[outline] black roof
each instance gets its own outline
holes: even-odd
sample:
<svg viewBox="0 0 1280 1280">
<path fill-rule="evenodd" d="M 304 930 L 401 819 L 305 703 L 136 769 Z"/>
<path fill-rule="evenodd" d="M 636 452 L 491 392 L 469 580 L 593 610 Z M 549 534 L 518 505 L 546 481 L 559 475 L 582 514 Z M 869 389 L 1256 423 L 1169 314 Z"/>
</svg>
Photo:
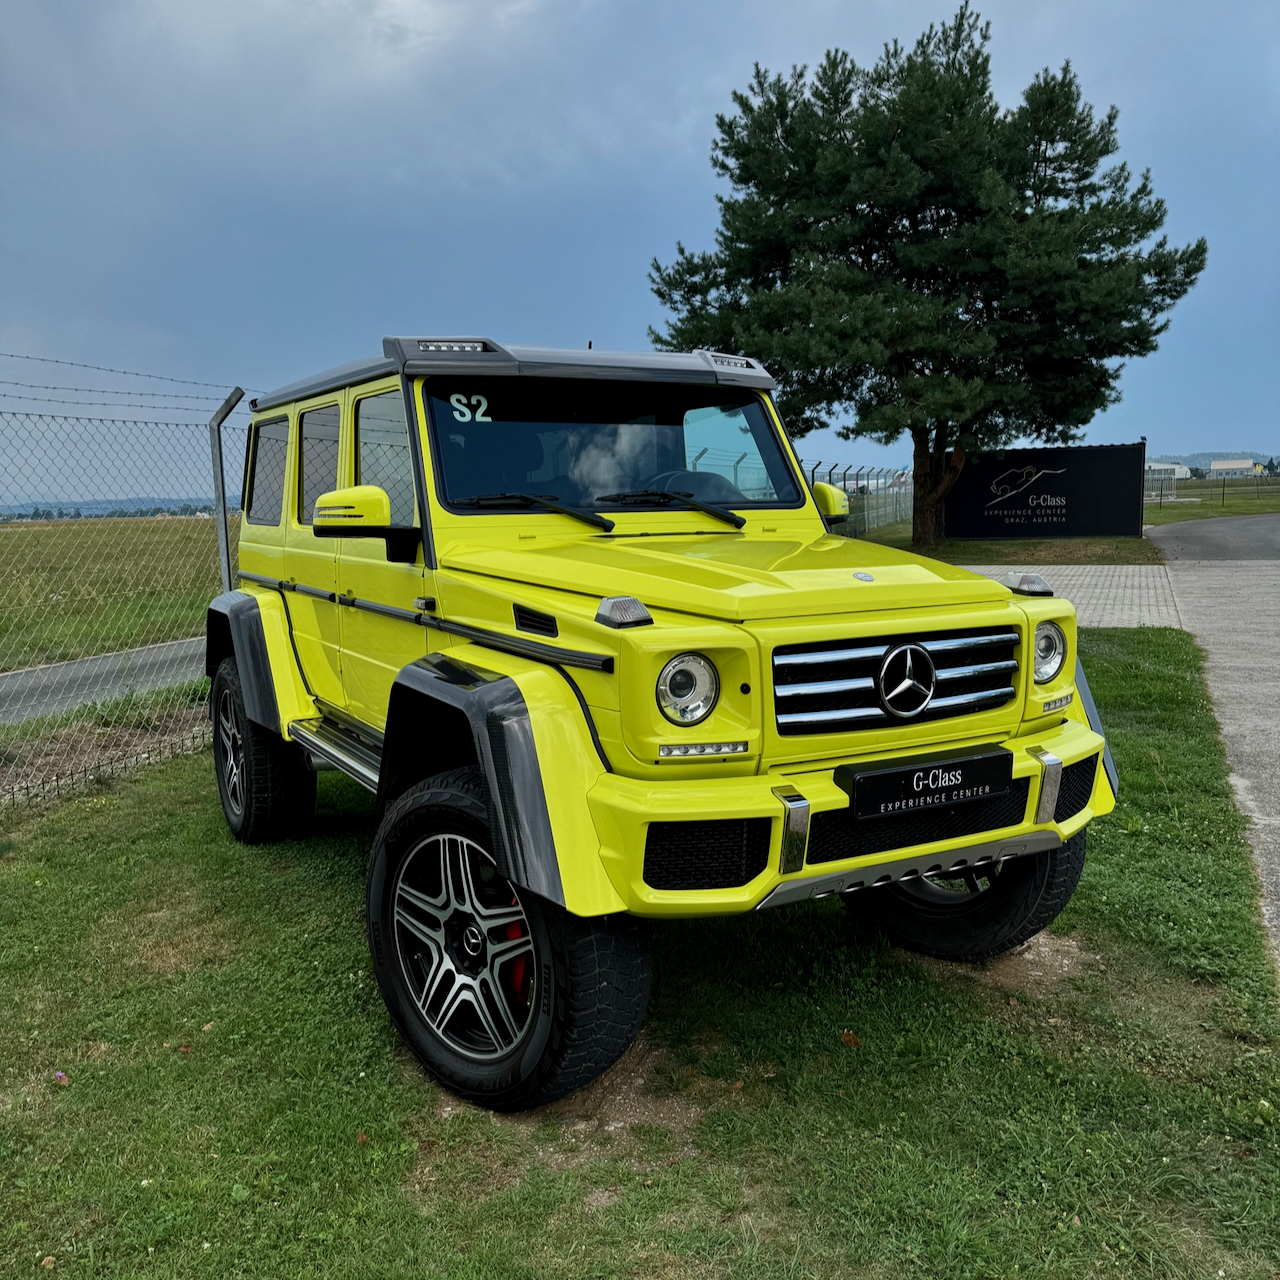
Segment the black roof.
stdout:
<svg viewBox="0 0 1280 1280">
<path fill-rule="evenodd" d="M 386 337 L 383 342 L 384 355 L 348 363 L 279 388 L 251 401 L 251 409 L 261 411 L 392 373 L 449 375 L 463 373 L 654 381 L 733 385 L 772 390 L 776 383 L 759 362 L 741 356 L 698 350 L 691 353 L 586 351 L 523 346 L 505 346 L 485 337 L 409 338 Z"/>
</svg>

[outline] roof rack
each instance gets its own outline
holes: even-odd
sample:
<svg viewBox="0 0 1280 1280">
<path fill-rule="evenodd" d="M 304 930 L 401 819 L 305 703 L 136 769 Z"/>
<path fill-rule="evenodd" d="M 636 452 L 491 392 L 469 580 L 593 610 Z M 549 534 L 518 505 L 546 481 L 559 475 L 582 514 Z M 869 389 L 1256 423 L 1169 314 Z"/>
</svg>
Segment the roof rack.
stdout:
<svg viewBox="0 0 1280 1280">
<path fill-rule="evenodd" d="M 410 376 L 472 374 L 734 385 L 772 391 L 776 383 L 760 363 L 744 356 L 698 349 L 690 353 L 650 351 L 632 352 L 587 351 L 501 344 L 489 338 L 476 336 L 444 336 L 436 337 L 388 337 L 383 340 L 383 357 L 354 361 L 272 391 L 250 402 L 254 411 L 261 411 L 387 374 L 400 373 Z"/>
</svg>

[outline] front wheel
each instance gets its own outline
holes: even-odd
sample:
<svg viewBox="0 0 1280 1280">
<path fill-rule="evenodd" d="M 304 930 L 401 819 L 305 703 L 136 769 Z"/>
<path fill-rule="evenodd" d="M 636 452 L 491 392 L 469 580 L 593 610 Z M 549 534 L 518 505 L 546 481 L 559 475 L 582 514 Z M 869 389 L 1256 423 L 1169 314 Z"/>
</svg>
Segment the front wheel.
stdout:
<svg viewBox="0 0 1280 1280">
<path fill-rule="evenodd" d="M 580 918 L 512 884 L 495 868 L 482 776 L 470 769 L 440 775 L 412 787 L 388 809 L 374 841 L 367 886 L 368 931 L 375 973 L 390 1014 L 414 1053 L 440 1082 L 455 1093 L 498 1110 L 522 1110 L 549 1102 L 588 1083 L 611 1065 L 633 1041 L 647 1008 L 651 969 L 648 928 L 628 916 Z"/>
<path fill-rule="evenodd" d="M 1003 861 L 996 865 L 861 890 L 844 898 L 847 906 L 898 946 L 943 959 L 957 961 L 983 961 L 1015 948 L 1047 927 L 1067 905 L 1080 879 L 1085 860 L 1086 834 L 1084 829 L 1058 848 Z"/>
</svg>

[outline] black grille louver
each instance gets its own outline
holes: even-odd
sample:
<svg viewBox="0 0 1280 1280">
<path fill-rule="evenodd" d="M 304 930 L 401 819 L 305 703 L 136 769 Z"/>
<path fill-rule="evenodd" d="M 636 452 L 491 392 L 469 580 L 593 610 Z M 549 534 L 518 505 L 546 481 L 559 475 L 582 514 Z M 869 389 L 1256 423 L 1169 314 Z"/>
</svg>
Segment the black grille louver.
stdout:
<svg viewBox="0 0 1280 1280">
<path fill-rule="evenodd" d="M 515 626 L 517 630 L 545 637 L 554 638 L 558 636 L 558 625 L 554 617 L 515 603 L 513 607 Z"/>
<path fill-rule="evenodd" d="M 813 816 L 810 831 L 807 859 L 808 864 L 818 864 L 905 848 L 936 841 L 957 839 L 1022 824 L 1025 818 L 1030 785 L 1028 778 L 1015 778 L 1007 795 L 963 805 L 874 819 L 857 819 L 849 808 L 821 812 Z"/>
<path fill-rule="evenodd" d="M 773 651 L 773 671 L 776 721 L 780 735 L 842 732 L 943 719 L 1001 707 L 1017 695 L 1019 633 L 1008 627 L 988 627 L 944 632 L 910 633 L 854 639 L 846 638 L 781 646 Z M 875 682 L 883 659 L 891 649 L 906 643 L 918 644 L 928 652 L 937 672 L 936 692 L 925 712 L 906 721 L 889 716 L 881 706 Z"/>
<path fill-rule="evenodd" d="M 1063 768 L 1054 813 L 1054 821 L 1060 823 L 1076 815 L 1088 804 L 1093 788 L 1097 770 L 1098 756 L 1094 755 Z"/>
<path fill-rule="evenodd" d="M 687 890 L 737 888 L 747 884 L 764 870 L 768 860 L 772 824 L 769 818 L 654 822 L 649 824 L 644 858 L 644 881 L 652 888 L 662 890 Z"/>
</svg>

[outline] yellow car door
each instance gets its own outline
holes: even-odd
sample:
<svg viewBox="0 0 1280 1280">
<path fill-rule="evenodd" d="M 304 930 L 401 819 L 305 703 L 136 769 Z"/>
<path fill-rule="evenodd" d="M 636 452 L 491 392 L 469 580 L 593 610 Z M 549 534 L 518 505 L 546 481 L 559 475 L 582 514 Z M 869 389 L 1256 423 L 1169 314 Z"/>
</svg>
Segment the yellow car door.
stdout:
<svg viewBox="0 0 1280 1280">
<path fill-rule="evenodd" d="M 351 484 L 377 486 L 389 495 L 392 529 L 422 529 L 415 479 L 415 461 L 399 377 L 382 380 L 351 390 L 350 434 Z M 341 608 L 343 677 L 349 700 L 347 710 L 363 723 L 384 729 L 391 686 L 399 669 L 428 653 L 428 631 L 415 623 L 357 607 Z M 358 600 L 413 612 L 417 598 L 432 595 L 431 572 L 425 568 L 420 538 L 411 564 L 391 560 L 392 545 L 377 537 L 334 539 L 338 547 L 338 586 L 341 593 Z"/>
</svg>

